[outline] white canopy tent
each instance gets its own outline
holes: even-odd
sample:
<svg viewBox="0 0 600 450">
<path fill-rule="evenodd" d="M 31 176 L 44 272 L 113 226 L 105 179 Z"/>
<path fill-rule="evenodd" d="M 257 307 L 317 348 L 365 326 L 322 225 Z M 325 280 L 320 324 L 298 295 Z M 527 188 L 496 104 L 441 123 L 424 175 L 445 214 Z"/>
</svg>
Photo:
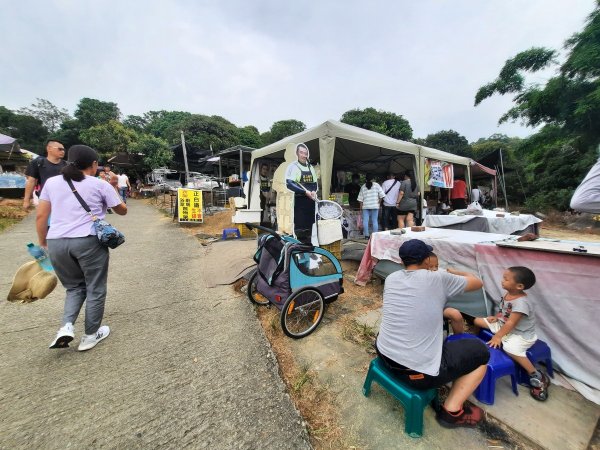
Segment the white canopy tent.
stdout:
<svg viewBox="0 0 600 450">
<path fill-rule="evenodd" d="M 305 143 L 309 148 L 311 161 L 320 165 L 321 181 L 321 198 L 328 198 L 331 191 L 333 170 L 337 169 L 384 174 L 391 171 L 395 173 L 412 168 L 416 175 L 422 194 L 424 190 L 423 176 L 426 158 L 455 164 L 463 167 L 465 178 L 470 180 L 470 159 L 438 150 L 399 140 L 371 131 L 349 125 L 333 120 L 329 120 L 317 126 L 291 136 L 252 152 L 251 171 L 251 180 L 255 180 L 256 166 L 255 161 L 261 159 L 283 160 L 286 146 L 291 143 Z M 259 199 L 257 189 L 251 185 L 250 190 L 250 208 L 258 208 Z"/>
</svg>

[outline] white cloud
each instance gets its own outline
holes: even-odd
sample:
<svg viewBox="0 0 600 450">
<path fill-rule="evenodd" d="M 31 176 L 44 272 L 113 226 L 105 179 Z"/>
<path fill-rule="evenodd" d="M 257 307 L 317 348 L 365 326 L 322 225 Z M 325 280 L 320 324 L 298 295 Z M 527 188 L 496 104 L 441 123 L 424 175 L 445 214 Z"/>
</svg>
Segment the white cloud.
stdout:
<svg viewBox="0 0 600 450">
<path fill-rule="evenodd" d="M 3 32 L 3 53 L 11 68 L 0 72 L 1 104 L 13 109 L 27 105 L 40 96 L 72 111 L 83 96 L 118 102 L 123 114 L 138 114 L 155 109 L 182 110 L 225 117 L 240 126 L 252 124 L 264 131 L 276 120 L 296 118 L 312 126 L 330 118 L 337 119 L 350 108 L 371 106 L 404 115 L 413 126 L 416 137 L 452 127 L 472 140 L 498 132 L 524 136 L 532 131 L 515 124 L 496 125 L 499 117 L 510 107 L 510 98 L 493 97 L 474 109 L 473 99 L 478 87 L 496 77 L 505 60 L 534 45 L 560 49 L 564 40 L 580 29 L 596 3 L 592 0 L 569 2 L 550 0 L 483 2 L 467 0 L 437 1 L 309 2 L 254 1 L 196 2 L 189 0 L 116 2 L 44 1 L 25 0 L 3 7 L 3 23 L 11 23 L 10 32 Z"/>
</svg>

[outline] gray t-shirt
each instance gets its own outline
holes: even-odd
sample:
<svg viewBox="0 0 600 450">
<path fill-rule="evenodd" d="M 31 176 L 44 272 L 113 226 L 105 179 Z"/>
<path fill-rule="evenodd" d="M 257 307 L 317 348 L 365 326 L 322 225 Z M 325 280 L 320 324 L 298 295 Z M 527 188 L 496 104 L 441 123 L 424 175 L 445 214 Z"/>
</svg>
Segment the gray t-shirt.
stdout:
<svg viewBox="0 0 600 450">
<path fill-rule="evenodd" d="M 504 325 L 510 316 L 511 312 L 516 312 L 524 314 L 510 333 L 519 335 L 525 339 L 531 340 L 536 339 L 535 322 L 535 314 L 533 306 L 530 301 L 527 300 L 527 297 L 520 297 L 514 300 L 507 301 L 502 298 L 500 304 L 500 310 L 497 316 L 499 321 Z"/>
<path fill-rule="evenodd" d="M 383 316 L 377 343 L 377 347 L 382 354 L 396 362 L 413 370 L 432 376 L 438 376 L 441 359 L 443 339 L 443 311 L 448 298 L 463 293 L 467 283 L 466 278 L 441 271 L 431 271 L 422 269 L 411 271 L 397 271 L 388 276 L 385 283 L 383 298 Z"/>
</svg>

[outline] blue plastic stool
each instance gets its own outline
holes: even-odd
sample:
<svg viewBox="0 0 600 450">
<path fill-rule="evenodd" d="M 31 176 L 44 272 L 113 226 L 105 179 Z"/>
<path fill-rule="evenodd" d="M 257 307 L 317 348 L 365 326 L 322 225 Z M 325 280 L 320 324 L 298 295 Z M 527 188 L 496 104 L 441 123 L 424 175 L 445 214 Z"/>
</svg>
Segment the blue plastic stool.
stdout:
<svg viewBox="0 0 600 450">
<path fill-rule="evenodd" d="M 424 410 L 433 400 L 437 400 L 437 389 L 421 390 L 417 390 L 410 387 L 398 380 L 385 366 L 379 357 L 371 361 L 369 369 L 363 387 L 363 395 L 369 396 L 373 380 L 378 383 L 398 400 L 404 408 L 405 412 L 405 432 L 412 437 L 421 437 L 423 433 L 423 414 Z"/>
<path fill-rule="evenodd" d="M 486 375 L 478 387 L 475 392 L 475 397 L 481 402 L 486 404 L 493 405 L 495 398 L 495 387 L 497 379 L 510 374 L 513 393 L 518 396 L 517 383 L 517 372 L 514 361 L 500 349 L 493 348 L 489 348 L 490 356 L 487 366 Z"/>
<path fill-rule="evenodd" d="M 553 378 L 553 368 L 551 356 L 551 348 L 543 341 L 539 339 L 536 342 L 526 353 L 527 358 L 534 364 L 541 362 L 545 363 L 547 372 L 550 377 Z M 519 364 L 515 362 L 515 365 L 517 369 L 517 383 L 529 386 L 529 376 L 523 368 Z M 490 330 L 482 329 L 479 334 L 479 337 L 486 342 L 490 340 L 493 335 Z"/>
<path fill-rule="evenodd" d="M 526 353 L 527 358 L 534 364 L 541 362 L 545 363 L 547 372 L 550 377 L 554 379 L 550 347 L 543 341 L 538 339 L 533 346 L 528 349 Z M 529 385 L 529 376 L 525 370 L 520 366 L 518 366 L 518 383 L 521 384 Z"/>
<path fill-rule="evenodd" d="M 224 228 L 222 234 L 222 240 L 226 240 L 229 234 L 235 234 L 237 239 L 240 239 L 241 237 L 240 232 L 238 228 Z"/>
<path fill-rule="evenodd" d="M 487 370 L 483 380 L 475 391 L 475 396 L 480 402 L 491 405 L 495 402 L 495 385 L 497 379 L 507 375 L 511 375 L 511 383 L 513 392 L 518 396 L 517 383 L 517 372 L 514 361 L 500 349 L 489 348 L 490 356 L 487 366 Z M 492 337 L 491 333 L 489 338 L 481 333 L 477 336 L 470 334 L 464 333 L 462 334 L 452 335 L 447 338 L 450 341 L 462 339 L 475 339 L 479 338 L 487 342 Z"/>
</svg>

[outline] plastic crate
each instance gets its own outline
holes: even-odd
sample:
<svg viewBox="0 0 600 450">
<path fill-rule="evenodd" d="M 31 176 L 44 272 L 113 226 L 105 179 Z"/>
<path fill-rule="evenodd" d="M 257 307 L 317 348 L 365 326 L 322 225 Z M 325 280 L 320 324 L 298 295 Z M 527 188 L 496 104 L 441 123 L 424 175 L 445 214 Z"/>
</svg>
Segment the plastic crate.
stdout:
<svg viewBox="0 0 600 450">
<path fill-rule="evenodd" d="M 256 238 L 257 236 L 257 232 L 253 230 L 251 230 L 244 224 L 236 224 L 236 226 L 240 232 L 241 237 L 244 238 Z M 258 224 L 252 224 L 255 225 L 260 225 Z"/>
<path fill-rule="evenodd" d="M 320 245 L 320 247 L 328 251 L 334 255 L 337 259 L 341 261 L 342 257 L 342 242 L 343 241 L 339 240 L 332 243 L 324 245 Z"/>
</svg>

